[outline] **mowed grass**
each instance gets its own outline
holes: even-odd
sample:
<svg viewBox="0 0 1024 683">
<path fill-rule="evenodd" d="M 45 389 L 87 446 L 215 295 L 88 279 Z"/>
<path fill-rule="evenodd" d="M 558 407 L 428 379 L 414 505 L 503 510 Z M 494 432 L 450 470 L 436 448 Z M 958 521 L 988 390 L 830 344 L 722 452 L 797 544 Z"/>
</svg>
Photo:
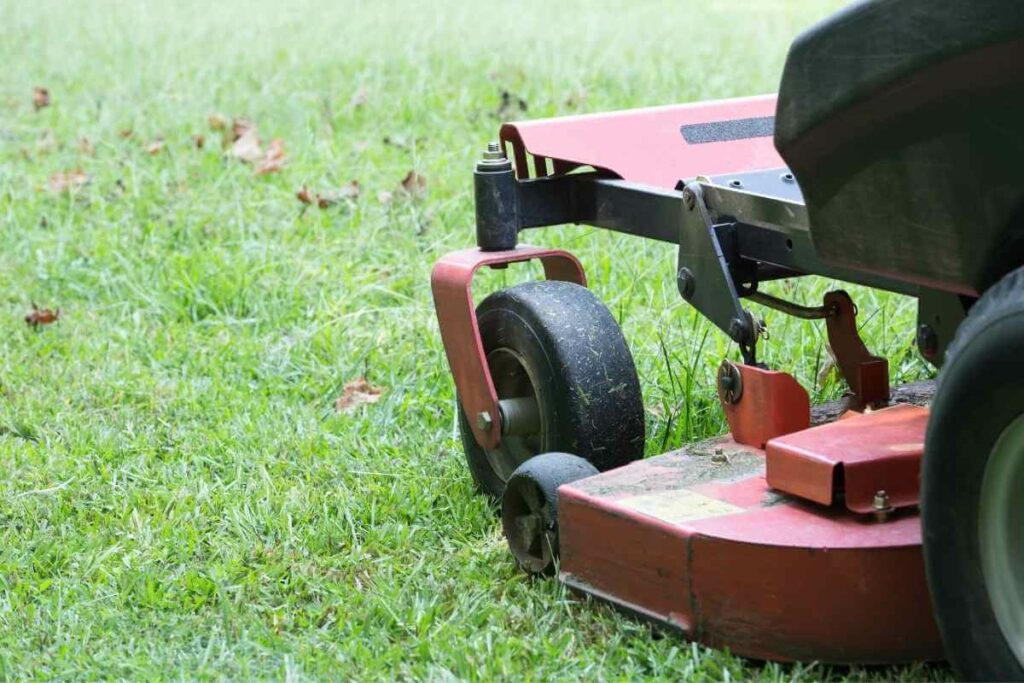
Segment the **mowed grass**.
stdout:
<svg viewBox="0 0 1024 683">
<path fill-rule="evenodd" d="M 530 118 L 774 91 L 788 42 L 799 29 L 836 8 L 837 2 L 530 1 L 514 3 L 414 2 L 81 2 L 0 0 L 0 473 L 0 675 L 5 678 L 568 679 L 800 679 L 946 676 L 944 669 L 859 669 L 766 665 L 688 644 L 517 571 L 505 548 L 494 510 L 472 487 L 457 440 L 452 390 L 432 307 L 427 277 L 438 255 L 473 243 L 471 163 L 496 131 L 502 90 L 524 100 Z M 678 299 L 673 248 L 575 226 L 531 234 L 530 242 L 567 247 L 581 256 L 596 292 L 620 320 L 637 360 L 648 411 L 648 452 L 653 454 L 723 430 L 711 379 L 720 360 L 736 350 Z M 871 346 L 889 357 L 898 382 L 930 374 L 912 347 L 913 301 L 854 288 Z M 763 350 L 769 364 L 795 372 L 819 399 L 839 395 L 840 385 L 815 378 L 825 358 L 822 326 L 765 313 L 773 336 Z M 282 137 L 290 159 L 282 173 L 264 176 L 225 155 L 206 118 L 212 113 L 255 121 L 264 139 Z M 384 391 L 379 401 L 342 413 L 334 407 L 345 383 L 361 376 Z M 362 194 L 322 210 L 299 203 L 295 191 L 336 189 L 356 179 Z M 49 191 L 52 174 L 81 168 L 92 180 L 77 193 Z M 834 283 L 810 280 L 772 290 L 811 304 Z M 62 311 L 59 323 L 34 331 L 22 321 L 32 302 Z M 525 267 L 481 277 L 481 291 L 537 275 Z M 410 169 L 427 179 L 424 196 L 409 199 L 396 189 Z M 49 88 L 52 106 L 33 111 L 32 87 Z M 145 147 L 161 135 L 165 147 L 151 156 Z"/>
</svg>

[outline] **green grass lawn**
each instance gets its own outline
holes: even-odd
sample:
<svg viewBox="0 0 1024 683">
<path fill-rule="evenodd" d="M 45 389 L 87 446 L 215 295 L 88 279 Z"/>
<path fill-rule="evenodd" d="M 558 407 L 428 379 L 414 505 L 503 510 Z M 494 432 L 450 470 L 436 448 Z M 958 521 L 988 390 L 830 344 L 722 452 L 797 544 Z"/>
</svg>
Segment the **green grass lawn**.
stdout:
<svg viewBox="0 0 1024 683">
<path fill-rule="evenodd" d="M 5 678 L 333 678 L 492 679 L 761 678 L 770 680 L 947 676 L 945 669 L 854 670 L 756 664 L 685 643 L 517 571 L 504 546 L 494 511 L 472 488 L 456 435 L 453 394 L 430 299 L 428 272 L 439 254 L 473 243 L 471 164 L 497 129 L 502 90 L 526 103 L 500 115 L 536 117 L 773 92 L 790 39 L 839 4 L 812 0 L 483 2 L 98 2 L 0 0 L 0 452 L 0 674 Z M 576 226 L 532 234 L 531 242 L 570 248 L 583 260 L 595 290 L 620 320 L 637 360 L 648 412 L 648 454 L 723 430 L 712 382 L 715 367 L 735 350 L 678 299 L 673 248 Z M 913 301 L 854 289 L 873 348 L 889 356 L 897 382 L 929 375 L 912 346 Z M 838 395 L 839 385 L 815 380 L 824 356 L 823 327 L 768 314 L 767 362 L 796 373 L 818 400 Z M 263 140 L 282 138 L 289 160 L 283 171 L 265 176 L 225 154 L 210 115 L 254 121 Z M 344 412 L 335 408 L 347 382 L 362 377 L 382 391 L 379 400 Z M 353 182 L 362 190 L 323 209 L 298 201 L 299 188 L 324 194 Z M 811 280 L 774 290 L 812 304 L 831 283 Z M 60 322 L 35 330 L 23 322 L 33 303 L 60 310 Z M 89 182 L 74 192 L 54 191 L 55 174 L 81 170 Z M 481 288 L 537 276 L 527 267 L 482 277 Z M 409 170 L 426 179 L 418 197 L 398 189 Z M 49 89 L 51 106 L 34 110 L 35 86 Z"/>
</svg>

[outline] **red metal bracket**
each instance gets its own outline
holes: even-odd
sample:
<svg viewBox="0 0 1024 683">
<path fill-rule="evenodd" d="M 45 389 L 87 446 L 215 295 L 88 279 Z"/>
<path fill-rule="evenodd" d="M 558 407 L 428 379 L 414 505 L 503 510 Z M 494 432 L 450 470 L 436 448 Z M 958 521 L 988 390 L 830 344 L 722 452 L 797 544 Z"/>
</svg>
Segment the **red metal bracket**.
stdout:
<svg viewBox="0 0 1024 683">
<path fill-rule="evenodd" d="M 850 404 L 854 409 L 888 403 L 890 395 L 888 361 L 884 358 L 872 355 L 859 335 L 856 322 L 857 309 L 849 295 L 843 290 L 826 293 L 824 300 L 825 307 L 830 309 L 830 314 L 826 321 L 828 339 L 837 363 L 853 394 Z"/>
<path fill-rule="evenodd" d="M 431 285 L 442 340 L 463 409 L 478 444 L 485 449 L 494 449 L 500 442 L 501 429 L 498 399 L 486 358 L 478 325 L 471 287 L 474 274 L 481 266 L 499 266 L 536 259 L 541 259 L 547 279 L 567 281 L 586 286 L 586 277 L 582 265 L 576 257 L 566 251 L 521 245 L 514 250 L 489 252 L 474 248 L 453 252 L 442 257 L 434 266 L 431 277 Z"/>
<path fill-rule="evenodd" d="M 916 505 L 919 501 L 920 467 L 929 412 L 927 408 L 903 404 L 859 415 L 770 440 L 766 447 L 766 477 L 770 487 L 825 505 L 832 505 L 837 492 L 844 492 L 845 505 L 851 511 L 863 514 Z"/>
<path fill-rule="evenodd" d="M 775 437 L 806 429 L 810 426 L 810 401 L 806 390 L 789 374 L 726 361 L 719 370 L 718 393 L 734 440 L 739 443 L 763 449 L 766 442 Z"/>
</svg>

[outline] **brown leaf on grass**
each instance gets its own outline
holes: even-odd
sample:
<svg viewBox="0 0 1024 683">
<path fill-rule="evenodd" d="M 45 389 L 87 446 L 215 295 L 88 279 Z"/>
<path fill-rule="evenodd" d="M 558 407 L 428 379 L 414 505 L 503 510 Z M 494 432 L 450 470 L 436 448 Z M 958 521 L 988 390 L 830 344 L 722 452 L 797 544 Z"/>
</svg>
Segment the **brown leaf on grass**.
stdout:
<svg viewBox="0 0 1024 683">
<path fill-rule="evenodd" d="M 389 135 L 382 139 L 383 144 L 399 149 L 405 150 L 409 149 L 414 144 L 419 143 L 419 139 L 411 141 L 404 136 L 400 135 L 393 136 Z"/>
<path fill-rule="evenodd" d="M 134 132 L 133 128 L 129 127 L 121 130 L 118 132 L 118 136 L 123 139 L 129 139 L 134 136 Z"/>
<path fill-rule="evenodd" d="M 249 164 L 254 164 L 261 160 L 264 156 L 258 132 L 255 126 L 251 126 L 242 130 L 241 134 L 235 139 L 230 148 L 228 154 L 232 157 Z M 236 128 L 232 130 L 240 130 Z"/>
<path fill-rule="evenodd" d="M 224 131 L 227 127 L 227 120 L 222 116 L 218 114 L 210 114 L 207 119 L 208 124 L 213 131 Z"/>
<path fill-rule="evenodd" d="M 74 169 L 66 171 L 59 172 L 50 176 L 48 183 L 49 190 L 54 193 L 73 192 L 78 190 L 87 184 L 90 180 L 90 176 L 81 169 Z"/>
<path fill-rule="evenodd" d="M 58 147 L 59 143 L 55 135 L 50 128 L 45 129 L 36 142 L 36 150 L 40 153 L 46 153 L 52 151 Z"/>
<path fill-rule="evenodd" d="M 341 188 L 341 191 L 343 198 L 354 199 L 359 197 L 361 193 L 361 183 L 357 180 L 353 180 Z"/>
<path fill-rule="evenodd" d="M 328 190 L 321 192 L 311 193 L 307 186 L 303 185 L 296 195 L 300 202 L 309 205 L 315 204 L 319 209 L 325 209 L 345 199 L 353 200 L 359 197 L 361 193 L 361 185 L 358 180 L 354 180 L 349 183 L 336 190 Z"/>
<path fill-rule="evenodd" d="M 342 200 L 347 199 L 354 200 L 361 194 L 361 185 L 357 180 L 353 180 L 348 184 L 336 190 L 325 191 L 316 195 L 317 204 L 320 209 L 324 209 L 337 203 Z"/>
<path fill-rule="evenodd" d="M 356 92 L 352 96 L 349 102 L 349 106 L 354 109 L 362 108 L 368 102 L 368 91 L 364 85 L 360 85 Z"/>
<path fill-rule="evenodd" d="M 159 136 L 145 146 L 145 152 L 153 157 L 158 154 L 164 149 L 164 140 L 162 136 Z"/>
<path fill-rule="evenodd" d="M 349 412 L 363 405 L 376 403 L 381 397 L 383 389 L 372 386 L 365 378 L 361 377 L 348 382 L 343 386 L 342 395 L 335 401 L 335 407 L 338 412 Z"/>
<path fill-rule="evenodd" d="M 275 138 L 269 144 L 265 155 L 259 162 L 255 170 L 256 175 L 262 175 L 279 172 L 284 167 L 287 162 L 287 156 L 285 152 L 283 140 L 279 138 Z"/>
<path fill-rule="evenodd" d="M 87 137 L 83 136 L 78 138 L 77 143 L 78 149 L 84 154 L 91 156 L 95 156 L 95 147 Z"/>
<path fill-rule="evenodd" d="M 45 107 L 49 107 L 51 103 L 50 94 L 47 88 L 39 87 L 35 87 L 33 91 L 33 96 L 32 100 L 34 108 L 37 111 Z"/>
<path fill-rule="evenodd" d="M 44 325 L 49 325 L 57 322 L 60 318 L 60 309 L 39 308 L 35 303 L 32 303 L 32 310 L 24 317 L 25 323 L 34 328 Z"/>
<path fill-rule="evenodd" d="M 414 199 L 421 197 L 425 191 L 426 187 L 426 179 L 421 175 L 412 170 L 410 170 L 403 179 L 400 186 L 402 190 Z"/>
<path fill-rule="evenodd" d="M 241 118 L 237 118 L 232 121 L 230 142 L 234 143 L 235 142 L 250 132 L 256 132 L 257 128 L 253 122 L 247 119 Z"/>
<path fill-rule="evenodd" d="M 577 87 L 565 98 L 565 106 L 575 109 L 585 103 L 587 99 L 587 92 L 585 88 L 581 87 Z"/>
<path fill-rule="evenodd" d="M 501 120 L 508 120 L 519 116 L 527 111 L 528 107 L 527 102 L 522 98 L 506 90 L 502 90 L 500 94 L 500 103 L 495 113 L 496 117 Z"/>
<path fill-rule="evenodd" d="M 202 133 L 199 133 L 192 135 L 192 141 L 196 149 L 203 149 L 205 144 L 205 137 Z"/>
<path fill-rule="evenodd" d="M 378 192 L 377 197 L 378 201 L 382 204 L 387 205 L 391 203 L 393 199 L 393 193 L 384 189 L 383 191 Z"/>
</svg>

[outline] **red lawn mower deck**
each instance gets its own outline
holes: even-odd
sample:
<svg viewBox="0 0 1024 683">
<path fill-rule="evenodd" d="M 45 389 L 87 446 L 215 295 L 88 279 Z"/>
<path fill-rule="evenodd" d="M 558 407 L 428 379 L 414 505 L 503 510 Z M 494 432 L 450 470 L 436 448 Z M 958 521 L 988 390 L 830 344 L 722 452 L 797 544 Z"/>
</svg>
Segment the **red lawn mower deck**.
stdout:
<svg viewBox="0 0 1024 683">
<path fill-rule="evenodd" d="M 920 547 L 920 521 L 916 506 L 916 472 L 913 494 L 891 499 L 884 491 L 865 513 L 848 510 L 851 491 L 835 486 L 833 473 L 850 467 L 849 457 L 861 465 L 893 459 L 920 462 L 927 408 L 900 404 L 864 415 L 844 414 L 839 420 L 768 442 L 768 451 L 721 437 L 564 485 L 559 491 L 560 580 L 573 588 L 682 631 L 687 638 L 752 658 L 877 664 L 942 658 L 942 645 L 932 616 Z M 846 496 L 847 506 L 826 506 L 785 490 L 785 484 L 768 485 L 775 470 L 787 471 L 789 457 L 798 457 L 828 473 L 819 479 L 828 495 Z M 897 393 L 897 400 L 923 400 L 930 391 L 916 387 Z M 837 431 L 864 436 L 856 442 L 835 439 Z M 817 419 L 834 419 L 827 409 L 814 412 Z M 874 478 L 891 483 L 882 466 Z"/>
</svg>

